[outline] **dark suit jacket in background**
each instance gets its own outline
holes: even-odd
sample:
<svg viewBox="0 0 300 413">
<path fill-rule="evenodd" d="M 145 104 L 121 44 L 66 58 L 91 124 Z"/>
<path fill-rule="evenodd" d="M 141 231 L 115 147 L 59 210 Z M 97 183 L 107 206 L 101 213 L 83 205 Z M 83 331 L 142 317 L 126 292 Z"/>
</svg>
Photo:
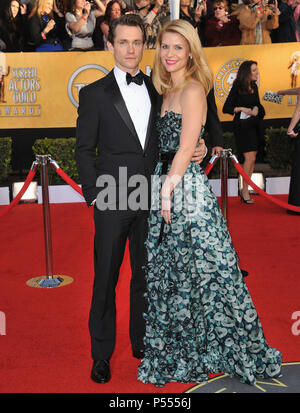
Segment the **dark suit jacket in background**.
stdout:
<svg viewBox="0 0 300 413">
<path fill-rule="evenodd" d="M 207 119 L 205 127 L 208 134 L 210 138 L 211 143 L 213 147 L 217 146 L 224 147 L 224 142 L 222 126 L 218 116 L 214 93 L 214 89 L 211 89 L 207 97 L 207 106 L 208 104 L 207 113 Z"/>
</svg>

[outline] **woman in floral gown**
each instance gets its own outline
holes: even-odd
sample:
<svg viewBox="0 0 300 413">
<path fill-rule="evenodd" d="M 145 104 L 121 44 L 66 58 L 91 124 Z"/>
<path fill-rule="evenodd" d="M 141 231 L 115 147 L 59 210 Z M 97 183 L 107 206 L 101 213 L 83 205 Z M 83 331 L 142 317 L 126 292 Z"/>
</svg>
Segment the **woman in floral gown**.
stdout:
<svg viewBox="0 0 300 413">
<path fill-rule="evenodd" d="M 190 24 L 182 20 L 175 20 L 166 24 L 158 37 L 153 74 L 153 82 L 158 92 L 164 96 L 161 113 L 157 123 L 160 149 L 159 160 L 155 172 L 152 189 L 152 203 L 148 224 L 148 236 L 146 240 L 148 259 L 145 270 L 148 308 L 146 315 L 145 353 L 138 370 L 138 379 L 145 383 L 154 383 L 157 387 L 173 381 L 188 383 L 208 381 L 208 373 L 224 372 L 231 376 L 238 376 L 242 382 L 254 385 L 256 378 L 279 377 L 281 370 L 281 353 L 266 343 L 262 327 L 238 265 L 238 260 L 223 216 L 205 173 L 201 168 L 193 163 L 191 159 L 199 138 L 203 133 L 206 120 L 206 96 L 212 85 L 212 75 L 204 56 L 198 36 Z"/>
</svg>

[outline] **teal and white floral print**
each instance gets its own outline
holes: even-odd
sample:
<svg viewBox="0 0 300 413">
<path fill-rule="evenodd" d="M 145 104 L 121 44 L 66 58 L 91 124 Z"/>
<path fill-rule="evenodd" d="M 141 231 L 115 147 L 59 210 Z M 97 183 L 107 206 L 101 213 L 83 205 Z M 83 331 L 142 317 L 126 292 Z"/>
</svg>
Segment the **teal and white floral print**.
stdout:
<svg viewBox="0 0 300 413">
<path fill-rule="evenodd" d="M 161 243 L 158 243 L 162 219 L 159 208 L 151 208 L 148 223 L 148 236 L 146 242 L 148 261 L 145 268 L 148 308 L 146 315 L 145 356 L 138 369 L 138 379 L 145 383 L 152 383 L 159 387 L 168 382 L 196 383 L 209 380 L 208 374 L 222 372 L 232 376 L 238 376 L 241 381 L 253 385 L 257 378 L 278 377 L 281 373 L 281 352 L 267 345 L 258 316 L 238 265 L 238 260 L 224 219 L 216 198 L 202 169 L 191 162 L 186 173 L 202 177 L 193 181 L 192 192 L 201 192 L 202 202 L 195 215 L 191 217 L 187 212 L 185 204 L 182 210 L 175 211 L 173 206 L 171 224 L 164 226 L 164 234 Z M 181 115 L 168 111 L 165 116 L 159 119 L 157 125 L 160 137 L 160 151 L 174 151 L 178 149 L 181 127 Z M 157 202 L 159 195 L 159 186 L 153 185 L 153 199 Z M 160 177 L 162 164 L 158 163 L 154 174 Z"/>
</svg>

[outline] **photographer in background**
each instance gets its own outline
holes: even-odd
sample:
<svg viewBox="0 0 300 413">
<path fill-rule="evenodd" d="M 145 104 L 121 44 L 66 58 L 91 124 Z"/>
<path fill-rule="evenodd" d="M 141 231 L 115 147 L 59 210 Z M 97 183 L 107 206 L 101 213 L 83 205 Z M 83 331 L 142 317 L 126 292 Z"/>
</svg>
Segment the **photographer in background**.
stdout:
<svg viewBox="0 0 300 413">
<path fill-rule="evenodd" d="M 84 0 L 70 0 L 68 11 L 65 16 L 66 20 L 66 29 L 68 33 L 72 39 L 71 50 L 76 51 L 86 51 L 94 49 L 94 43 L 92 37 L 95 29 L 96 23 L 96 18 L 105 14 L 105 7 L 101 1 L 102 0 L 93 0 L 97 8 L 91 8 L 91 2 Z"/>
<path fill-rule="evenodd" d="M 239 25 L 242 35 L 240 44 L 244 45 L 251 44 L 266 44 L 271 43 L 270 31 L 279 27 L 279 18 L 280 12 L 277 6 L 277 0 L 270 0 L 275 2 L 268 5 L 268 1 L 264 0 L 255 0 L 251 2 L 248 0 L 243 0 L 243 4 L 236 5 L 232 4 L 233 11 L 231 15 L 236 17 L 239 21 L 240 25 Z"/>
<path fill-rule="evenodd" d="M 109 30 L 109 26 L 112 21 L 121 17 L 122 14 L 125 14 L 125 8 L 122 8 L 121 3 L 117 0 L 112 0 L 107 3 L 106 8 L 104 15 L 96 19 L 96 26 L 94 31 L 93 38 L 94 43 L 97 50 L 107 50 L 107 41 Z"/>
<path fill-rule="evenodd" d="M 204 28 L 205 30 L 205 17 L 207 13 L 207 9 L 206 0 L 197 0 L 193 9 L 191 6 L 191 0 L 180 0 L 180 9 L 179 18 L 188 21 L 196 29 L 197 29 L 200 40 L 201 40 L 202 46 L 206 46 L 205 41 Z"/>
<path fill-rule="evenodd" d="M 291 42 L 297 42 L 296 33 L 296 22 L 294 14 L 296 7 L 300 4 L 300 0 L 293 0 L 290 2 L 287 0 L 278 0 L 278 7 L 281 14 L 279 16 L 279 26 L 277 29 L 273 30 L 271 34 L 271 38 L 273 43 Z"/>
<path fill-rule="evenodd" d="M 160 30 L 166 21 L 168 21 L 170 17 L 169 6 L 168 0 L 155 0 L 154 2 L 150 0 L 135 0 L 135 13 L 139 15 L 143 20 L 145 26 L 146 34 L 146 49 L 154 49 L 156 44 L 157 37 Z"/>
</svg>

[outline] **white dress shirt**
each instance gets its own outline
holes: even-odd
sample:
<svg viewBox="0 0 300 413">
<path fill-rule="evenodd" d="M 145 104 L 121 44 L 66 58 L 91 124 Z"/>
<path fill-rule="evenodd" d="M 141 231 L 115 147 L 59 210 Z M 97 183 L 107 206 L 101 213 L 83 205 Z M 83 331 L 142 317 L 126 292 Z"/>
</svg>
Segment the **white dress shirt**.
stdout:
<svg viewBox="0 0 300 413">
<path fill-rule="evenodd" d="M 126 72 L 123 71 L 116 66 L 114 68 L 114 74 L 121 93 L 126 105 L 127 109 L 132 120 L 136 131 L 140 141 L 142 148 L 144 149 L 148 125 L 151 108 L 151 103 L 148 92 L 148 91 L 144 81 L 142 85 L 138 85 L 132 81 L 128 86 L 126 79 Z"/>
</svg>

